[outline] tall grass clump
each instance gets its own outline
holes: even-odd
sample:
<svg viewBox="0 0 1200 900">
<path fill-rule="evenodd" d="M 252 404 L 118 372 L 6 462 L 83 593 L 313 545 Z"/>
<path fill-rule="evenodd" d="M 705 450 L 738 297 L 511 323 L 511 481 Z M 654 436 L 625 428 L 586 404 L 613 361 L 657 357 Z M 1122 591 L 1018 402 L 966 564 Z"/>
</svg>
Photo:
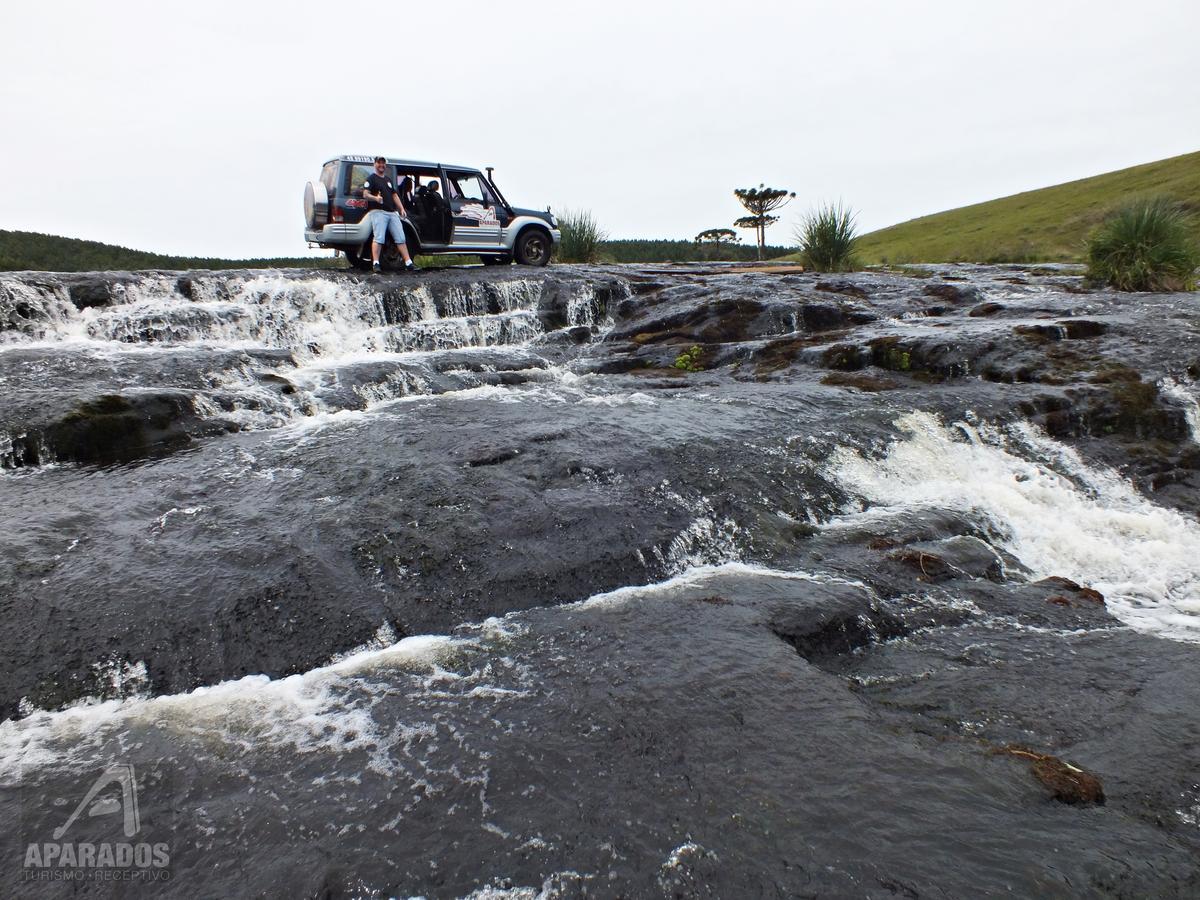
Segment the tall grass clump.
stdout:
<svg viewBox="0 0 1200 900">
<path fill-rule="evenodd" d="M 800 246 L 801 260 L 807 269 L 819 272 L 840 272 L 851 271 L 859 265 L 854 252 L 858 239 L 855 224 L 855 212 L 839 203 L 823 205 L 807 214 L 794 232 Z"/>
<path fill-rule="evenodd" d="M 1087 249 L 1088 262 L 1087 279 L 1093 283 L 1107 285 L 1122 291 L 1190 291 L 1196 288 L 1196 270 L 1200 263 L 1200 248 L 1195 240 L 1195 223 L 1180 206 L 1165 196 L 1132 201 L 1111 214 L 1089 237 Z"/>
<path fill-rule="evenodd" d="M 585 263 L 598 262 L 601 245 L 607 237 L 607 233 L 600 227 L 590 212 L 586 210 L 566 210 L 557 214 L 561 236 L 561 240 L 558 250 L 558 257 L 562 262 Z"/>
</svg>

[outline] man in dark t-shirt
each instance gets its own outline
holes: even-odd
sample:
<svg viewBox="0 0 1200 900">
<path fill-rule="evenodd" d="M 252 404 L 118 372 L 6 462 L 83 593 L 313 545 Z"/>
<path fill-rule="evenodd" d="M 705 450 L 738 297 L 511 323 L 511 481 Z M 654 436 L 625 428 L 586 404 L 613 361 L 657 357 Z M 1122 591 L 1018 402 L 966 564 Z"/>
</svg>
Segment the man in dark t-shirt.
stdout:
<svg viewBox="0 0 1200 900">
<path fill-rule="evenodd" d="M 375 158 L 374 169 L 362 185 L 362 196 L 368 200 L 368 213 L 373 233 L 372 253 L 373 271 L 381 271 L 380 258 L 382 247 L 390 235 L 405 264 L 406 271 L 413 271 L 415 267 L 408 250 L 400 215 L 406 212 L 389 174 L 386 159 L 382 156 Z"/>
</svg>

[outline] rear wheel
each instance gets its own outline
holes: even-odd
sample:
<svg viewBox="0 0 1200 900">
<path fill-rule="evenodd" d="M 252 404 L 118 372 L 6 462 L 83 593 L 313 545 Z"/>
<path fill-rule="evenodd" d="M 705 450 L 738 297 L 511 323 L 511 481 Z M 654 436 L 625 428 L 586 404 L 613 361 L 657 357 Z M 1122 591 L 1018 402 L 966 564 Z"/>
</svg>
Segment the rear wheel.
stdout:
<svg viewBox="0 0 1200 900">
<path fill-rule="evenodd" d="M 343 252 L 348 262 L 352 268 L 363 270 L 370 269 L 372 260 L 369 252 L 363 253 L 361 248 L 344 248 Z"/>
<path fill-rule="evenodd" d="M 404 268 L 404 261 L 394 244 L 389 243 L 382 246 L 380 256 L 381 266 L 384 271 L 398 271 Z"/>
<path fill-rule="evenodd" d="M 515 259 L 520 265 L 535 266 L 545 266 L 549 261 L 552 248 L 552 243 L 549 233 L 537 227 L 530 227 L 520 233 L 515 248 Z"/>
</svg>

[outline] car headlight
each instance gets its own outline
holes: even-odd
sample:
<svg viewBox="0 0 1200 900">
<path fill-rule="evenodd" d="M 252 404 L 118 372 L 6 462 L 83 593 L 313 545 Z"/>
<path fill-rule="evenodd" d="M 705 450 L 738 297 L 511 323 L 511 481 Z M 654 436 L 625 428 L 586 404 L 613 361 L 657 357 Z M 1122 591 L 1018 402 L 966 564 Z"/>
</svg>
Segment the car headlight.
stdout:
<svg viewBox="0 0 1200 900">
<path fill-rule="evenodd" d="M 550 216 L 550 223 L 553 228 L 558 228 L 559 224 L 556 216 L 552 214 Z"/>
</svg>

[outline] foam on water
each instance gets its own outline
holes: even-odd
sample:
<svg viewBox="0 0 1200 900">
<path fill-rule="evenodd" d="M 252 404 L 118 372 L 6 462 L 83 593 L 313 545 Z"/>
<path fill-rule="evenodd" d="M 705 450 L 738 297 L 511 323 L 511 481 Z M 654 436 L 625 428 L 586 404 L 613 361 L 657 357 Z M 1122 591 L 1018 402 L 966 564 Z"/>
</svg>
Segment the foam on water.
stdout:
<svg viewBox="0 0 1200 900">
<path fill-rule="evenodd" d="M 741 562 L 726 562 L 719 564 L 699 565 L 684 570 L 663 581 L 645 585 L 626 586 L 598 594 L 580 602 L 580 607 L 618 606 L 633 602 L 643 602 L 679 591 L 703 586 L 715 579 L 728 577 L 752 579 L 779 579 L 824 584 L 842 584 L 852 586 L 869 592 L 870 588 L 861 581 L 846 579 L 827 573 L 814 573 L 801 570 L 779 570 L 760 565 Z"/>
<path fill-rule="evenodd" d="M 905 436 L 893 443 L 883 457 L 875 460 L 843 447 L 831 456 L 828 473 L 850 492 L 868 502 L 865 508 L 829 525 L 851 524 L 861 528 L 864 519 L 885 518 L 926 507 L 970 511 L 988 522 L 998 541 L 1035 573 L 1035 577 L 1064 576 L 1096 588 L 1105 595 L 1109 611 L 1121 621 L 1141 631 L 1179 640 L 1200 642 L 1200 526 L 1195 519 L 1151 503 L 1116 473 L 1088 465 L 1073 451 L 1026 424 L 1005 431 L 963 423 L 947 428 L 931 414 L 913 411 L 896 421 Z"/>
<path fill-rule="evenodd" d="M 31 772 L 52 768 L 85 767 L 91 763 L 90 753 L 100 752 L 135 726 L 171 732 L 181 741 L 190 737 L 239 747 L 246 753 L 275 747 L 295 752 L 366 753 L 373 769 L 393 771 L 395 751 L 430 737 L 437 726 L 428 716 L 415 715 L 410 723 L 380 724 L 372 710 L 379 698 L 398 693 L 397 683 L 409 679 L 409 697 L 458 701 L 508 702 L 526 697 L 532 677 L 525 665 L 509 656 L 513 642 L 524 633 L 518 613 L 465 628 L 461 636 L 417 635 L 396 641 L 392 626 L 385 622 L 367 644 L 305 673 L 277 679 L 257 674 L 180 694 L 145 696 L 145 667 L 141 663 L 111 671 L 130 689 L 120 699 L 90 699 L 60 710 L 38 710 L 22 704 L 23 718 L 0 722 L 0 783 L 13 784 Z M 595 595 L 575 607 L 609 607 L 654 600 L 722 578 L 762 578 L 853 585 L 868 591 L 864 584 L 824 574 L 778 570 L 742 563 L 696 566 L 657 584 L 625 587 Z M 511 675 L 509 685 L 493 683 L 500 671 Z"/>
<path fill-rule="evenodd" d="M 478 644 L 477 639 L 413 635 L 385 647 L 372 646 L 308 672 L 279 679 L 257 674 L 180 694 L 86 702 L 58 711 L 36 711 L 25 718 L 0 722 L 0 778 L 10 778 L 24 770 L 74 762 L 80 746 L 96 746 L 133 724 L 198 732 L 236 745 L 260 747 L 282 745 L 298 751 L 371 749 L 384 742 L 371 715 L 370 679 L 381 670 L 417 672 L 434 679 L 459 677 L 440 669 L 439 665 L 457 651 Z M 498 622 L 483 628 L 483 634 L 500 630 Z M 387 632 L 380 630 L 375 643 Z"/>
</svg>

